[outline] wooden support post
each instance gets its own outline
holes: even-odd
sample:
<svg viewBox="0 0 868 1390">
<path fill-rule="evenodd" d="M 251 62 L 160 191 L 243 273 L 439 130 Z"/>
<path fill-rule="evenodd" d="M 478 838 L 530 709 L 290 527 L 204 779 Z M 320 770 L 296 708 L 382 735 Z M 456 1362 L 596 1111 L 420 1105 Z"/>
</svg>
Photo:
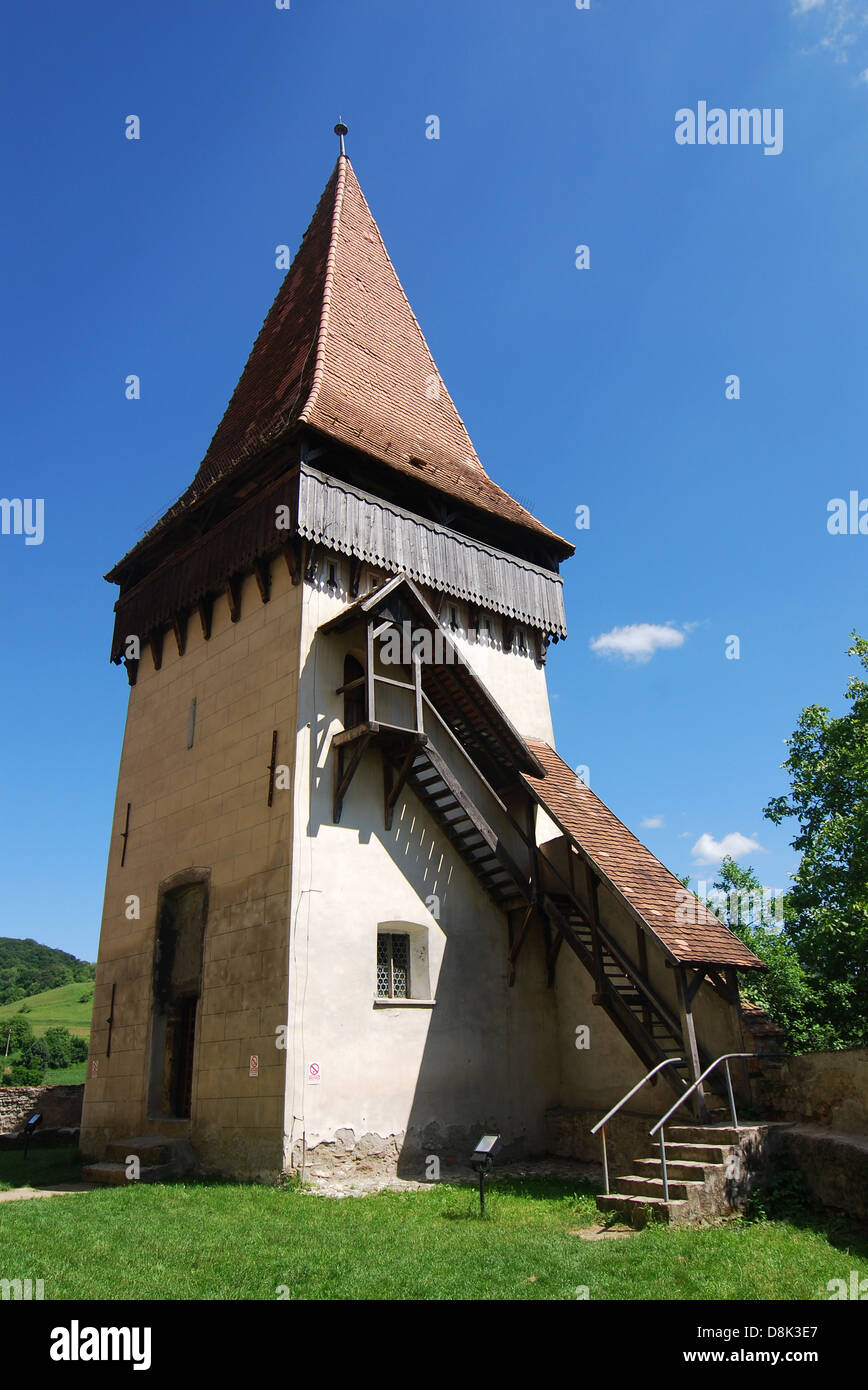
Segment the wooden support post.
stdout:
<svg viewBox="0 0 868 1390">
<path fill-rule="evenodd" d="M 415 720 L 416 732 L 420 734 L 424 732 L 423 705 L 421 675 L 421 660 L 418 653 L 413 653 L 413 667 L 415 702 Z"/>
<path fill-rule="evenodd" d="M 139 659 L 133 658 L 124 658 L 124 663 L 130 688 L 136 685 L 139 663 Z"/>
<path fill-rule="evenodd" d="M 388 832 L 392 827 L 394 808 L 406 782 L 410 769 L 419 749 L 419 744 L 417 740 L 413 740 L 402 762 L 396 780 L 393 779 L 392 768 L 384 751 L 383 759 L 384 779 L 384 827 Z"/>
<path fill-rule="evenodd" d="M 369 619 L 366 629 L 366 709 L 365 718 L 368 723 L 376 722 L 374 680 L 374 668 L 375 650 L 373 634 L 374 622 Z"/>
<path fill-rule="evenodd" d="M 529 904 L 525 910 L 520 925 L 516 932 L 513 921 L 513 912 L 509 913 L 508 923 L 510 944 L 509 952 L 508 986 L 513 986 L 515 982 L 516 964 L 519 955 L 527 935 L 534 909 L 533 904 Z"/>
<path fill-rule="evenodd" d="M 163 634 L 161 629 L 151 633 L 149 639 L 155 671 L 161 669 L 163 652 Z"/>
<path fill-rule="evenodd" d="M 689 983 L 685 966 L 679 966 L 676 973 L 683 1037 L 691 1072 L 691 1082 L 697 1081 L 702 1071 L 700 1061 L 692 1008 L 693 998 L 701 979 Z M 697 1115 L 701 1122 L 706 1123 L 709 1119 L 703 1084 L 694 1093 Z"/>
<path fill-rule="evenodd" d="M 730 993 L 732 1008 L 732 1032 L 735 1045 L 733 1051 L 744 1052 L 751 1050 L 745 1046 L 738 976 L 736 967 L 725 967 L 725 977 Z M 754 1104 L 748 1059 L 740 1058 L 737 1065 L 737 1073 L 740 1083 L 739 1091 L 741 1096 L 749 1105 Z"/>
<path fill-rule="evenodd" d="M 335 824 L 339 822 L 342 811 L 343 799 L 373 734 L 373 730 L 367 730 L 353 742 L 349 765 L 345 767 L 344 752 L 344 745 L 338 745 L 335 763 L 333 818 Z"/>
<path fill-rule="evenodd" d="M 593 1003 L 601 1003 L 607 992 L 608 986 L 603 966 L 602 951 L 599 930 L 600 924 L 596 876 L 587 860 L 584 861 L 591 930 L 596 992 Z"/>
<path fill-rule="evenodd" d="M 356 557 L 351 557 L 350 564 L 349 593 L 351 598 L 355 599 L 359 594 L 362 566 L 361 561 Z"/>
</svg>

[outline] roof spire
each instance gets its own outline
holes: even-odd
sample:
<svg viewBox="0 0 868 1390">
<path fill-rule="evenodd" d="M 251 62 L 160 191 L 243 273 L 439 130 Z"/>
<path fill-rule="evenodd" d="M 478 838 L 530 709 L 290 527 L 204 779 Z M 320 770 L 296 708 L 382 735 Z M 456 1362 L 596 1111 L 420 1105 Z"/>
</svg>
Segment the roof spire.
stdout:
<svg viewBox="0 0 868 1390">
<path fill-rule="evenodd" d="M 340 139 L 340 155 L 346 157 L 345 143 L 344 138 L 348 132 L 348 128 L 339 117 L 339 122 L 335 125 L 334 130 Z"/>
</svg>

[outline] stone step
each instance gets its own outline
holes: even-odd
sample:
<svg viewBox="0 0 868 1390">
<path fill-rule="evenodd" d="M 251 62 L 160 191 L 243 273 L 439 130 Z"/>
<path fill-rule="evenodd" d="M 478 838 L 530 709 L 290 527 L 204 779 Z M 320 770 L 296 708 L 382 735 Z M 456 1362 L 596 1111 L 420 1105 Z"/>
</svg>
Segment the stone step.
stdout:
<svg viewBox="0 0 868 1390">
<path fill-rule="evenodd" d="M 695 1161 L 704 1164 L 723 1165 L 729 1152 L 730 1146 L 725 1145 L 671 1142 L 666 1141 L 667 1166 L 672 1166 L 672 1162 Z"/>
<path fill-rule="evenodd" d="M 619 1195 L 663 1198 L 663 1184 L 662 1177 L 657 1178 L 634 1175 L 616 1177 L 615 1185 Z M 689 1188 L 700 1189 L 704 1186 L 703 1181 L 680 1181 L 672 1180 L 668 1182 L 669 1201 L 688 1200 Z"/>
<path fill-rule="evenodd" d="M 125 1163 L 102 1161 L 85 1166 L 82 1170 L 82 1181 L 104 1186 L 131 1186 L 135 1180 L 127 1178 L 127 1167 Z M 175 1165 L 170 1163 L 142 1167 L 137 1181 L 147 1183 L 163 1182 L 177 1175 Z"/>
<path fill-rule="evenodd" d="M 672 1125 L 665 1128 L 665 1136 L 668 1149 L 669 1142 L 686 1143 L 737 1144 L 741 1138 L 739 1130 L 731 1125 Z"/>
<path fill-rule="evenodd" d="M 672 1160 L 667 1151 L 667 1173 L 670 1179 L 681 1179 L 693 1181 L 704 1182 L 707 1176 L 717 1168 L 723 1168 L 724 1164 Z M 635 1159 L 635 1175 L 645 1177 L 656 1177 L 661 1175 L 662 1164 L 659 1158 Z"/>
<path fill-rule="evenodd" d="M 128 1156 L 135 1155 L 143 1164 L 151 1165 L 171 1163 L 177 1156 L 177 1141 L 157 1136 L 140 1136 L 129 1139 L 110 1141 L 106 1147 L 106 1159 L 116 1162 L 125 1162 Z"/>
<path fill-rule="evenodd" d="M 624 1216 L 626 1220 L 632 1224 L 642 1219 L 646 1214 L 653 1220 L 669 1224 L 676 1224 L 688 1215 L 688 1202 L 670 1199 L 668 1203 L 661 1198 L 614 1193 L 609 1195 L 601 1195 L 596 1198 L 597 1210 L 615 1212 Z"/>
</svg>

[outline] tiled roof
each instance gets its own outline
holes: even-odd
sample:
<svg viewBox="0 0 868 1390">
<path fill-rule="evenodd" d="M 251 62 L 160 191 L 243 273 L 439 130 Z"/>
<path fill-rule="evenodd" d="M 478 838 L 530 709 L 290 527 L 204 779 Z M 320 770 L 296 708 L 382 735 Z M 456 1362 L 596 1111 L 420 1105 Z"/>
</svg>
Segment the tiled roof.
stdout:
<svg viewBox="0 0 868 1390">
<path fill-rule="evenodd" d="M 294 426 L 305 424 L 373 457 L 459 501 L 556 542 L 561 556 L 572 552 L 573 546 L 544 526 L 489 478 L 438 372 L 348 159 L 340 156 L 291 267 L 266 318 L 228 406 L 190 487 L 147 535 L 148 540 L 247 459 L 274 443 Z"/>
<path fill-rule="evenodd" d="M 524 781 L 558 825 L 592 861 L 601 878 L 609 884 L 660 941 L 673 959 L 683 964 L 712 964 L 764 969 L 762 963 L 705 906 L 686 891 L 681 883 L 619 820 L 547 743 L 527 738 L 526 743 L 546 770 L 543 779 L 524 774 Z M 688 921 L 681 925 L 675 917 L 680 904 L 687 908 Z"/>
</svg>

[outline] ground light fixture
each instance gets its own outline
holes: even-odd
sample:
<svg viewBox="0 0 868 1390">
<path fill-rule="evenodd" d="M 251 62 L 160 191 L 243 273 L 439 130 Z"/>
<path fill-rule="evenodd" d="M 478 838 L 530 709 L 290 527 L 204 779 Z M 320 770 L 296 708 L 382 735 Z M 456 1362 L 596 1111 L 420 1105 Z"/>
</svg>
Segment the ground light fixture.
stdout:
<svg viewBox="0 0 868 1390">
<path fill-rule="evenodd" d="M 485 1207 L 485 1176 L 493 1165 L 494 1157 L 499 1153 L 501 1146 L 501 1137 L 497 1135 L 484 1135 L 479 1141 L 470 1161 L 472 1168 L 479 1174 L 480 1210 L 480 1216 L 484 1215 Z"/>
<path fill-rule="evenodd" d="M 41 1113 L 35 1113 L 27 1122 L 24 1132 L 24 1158 L 27 1158 L 28 1153 L 31 1140 L 37 1128 L 42 1123 L 42 1117 Z"/>
</svg>

